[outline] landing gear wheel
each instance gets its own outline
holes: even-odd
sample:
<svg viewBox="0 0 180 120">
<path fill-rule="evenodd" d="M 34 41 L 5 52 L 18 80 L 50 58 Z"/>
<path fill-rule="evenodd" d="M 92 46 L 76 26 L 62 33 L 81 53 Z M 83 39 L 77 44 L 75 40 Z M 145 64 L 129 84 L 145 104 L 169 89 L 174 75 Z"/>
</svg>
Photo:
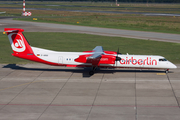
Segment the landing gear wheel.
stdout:
<svg viewBox="0 0 180 120">
<path fill-rule="evenodd" d="M 94 71 L 89 71 L 89 75 L 93 75 L 94 73 Z"/>
<path fill-rule="evenodd" d="M 91 71 L 89 71 L 89 75 L 94 75 L 94 73 L 97 68 L 97 66 L 93 66 Z"/>
<path fill-rule="evenodd" d="M 166 71 L 166 75 L 169 71 L 169 70 L 168 68 Z"/>
</svg>

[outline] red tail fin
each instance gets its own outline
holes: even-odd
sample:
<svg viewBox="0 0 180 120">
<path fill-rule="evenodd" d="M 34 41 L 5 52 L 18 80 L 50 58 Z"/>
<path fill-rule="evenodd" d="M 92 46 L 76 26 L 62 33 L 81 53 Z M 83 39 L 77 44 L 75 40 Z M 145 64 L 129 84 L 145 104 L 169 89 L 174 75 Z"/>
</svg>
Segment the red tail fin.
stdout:
<svg viewBox="0 0 180 120">
<path fill-rule="evenodd" d="M 7 33 L 11 46 L 14 53 L 12 54 L 13 56 L 21 58 L 30 60 L 43 63 L 47 64 L 56 65 L 60 65 L 57 63 L 49 62 L 45 60 L 38 58 L 40 57 L 35 56 L 33 51 L 31 47 L 24 36 L 22 32 L 25 30 L 18 28 L 6 28 L 3 30 Z"/>
<path fill-rule="evenodd" d="M 7 33 L 11 46 L 14 53 L 13 55 L 18 57 L 18 53 L 20 55 L 24 55 L 33 54 L 33 52 L 29 44 L 24 36 L 22 32 L 25 30 L 18 28 L 6 28 L 3 30 Z"/>
</svg>

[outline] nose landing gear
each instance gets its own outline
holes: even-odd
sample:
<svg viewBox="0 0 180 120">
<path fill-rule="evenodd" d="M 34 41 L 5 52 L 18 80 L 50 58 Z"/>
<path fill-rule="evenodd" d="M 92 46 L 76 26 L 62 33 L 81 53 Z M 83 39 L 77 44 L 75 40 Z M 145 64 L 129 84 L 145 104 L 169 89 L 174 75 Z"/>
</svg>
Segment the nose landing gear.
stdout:
<svg viewBox="0 0 180 120">
<path fill-rule="evenodd" d="M 167 70 L 164 72 L 168 73 L 169 71 L 169 69 L 165 69 Z"/>
</svg>

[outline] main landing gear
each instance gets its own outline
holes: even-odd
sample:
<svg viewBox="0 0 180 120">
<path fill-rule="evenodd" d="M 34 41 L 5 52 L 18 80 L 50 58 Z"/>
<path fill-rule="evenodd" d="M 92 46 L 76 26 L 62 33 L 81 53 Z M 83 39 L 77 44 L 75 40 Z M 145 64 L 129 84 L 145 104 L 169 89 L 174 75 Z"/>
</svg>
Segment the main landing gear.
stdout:
<svg viewBox="0 0 180 120">
<path fill-rule="evenodd" d="M 90 72 L 89 70 L 89 75 L 93 75 L 94 73 L 95 72 L 91 70 Z"/>
<path fill-rule="evenodd" d="M 98 67 L 93 67 L 91 71 L 89 71 L 89 75 L 93 75 L 94 73 L 97 68 Z"/>
</svg>

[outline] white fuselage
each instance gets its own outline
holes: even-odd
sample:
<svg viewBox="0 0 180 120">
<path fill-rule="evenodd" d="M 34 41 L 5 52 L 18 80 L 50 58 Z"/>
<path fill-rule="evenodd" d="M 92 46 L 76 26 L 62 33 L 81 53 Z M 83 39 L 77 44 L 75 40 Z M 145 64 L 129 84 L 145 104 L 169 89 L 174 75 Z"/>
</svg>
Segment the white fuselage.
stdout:
<svg viewBox="0 0 180 120">
<path fill-rule="evenodd" d="M 168 61 L 161 56 L 143 55 L 117 55 L 122 58 L 121 59 L 120 61 L 116 61 L 115 64 L 101 64 L 97 67 L 102 67 L 127 68 L 139 68 L 156 69 L 168 69 L 177 68 L 174 64 L 169 61 Z M 58 52 L 50 50 L 43 49 L 34 47 L 31 47 L 35 55 L 40 59 L 53 63 L 66 66 L 67 65 L 74 65 L 92 66 L 92 64 L 90 63 L 82 63 L 74 61 L 77 58 L 81 55 L 89 54 L 90 53 L 80 52 Z M 114 56 L 116 56 L 115 54 Z"/>
</svg>

